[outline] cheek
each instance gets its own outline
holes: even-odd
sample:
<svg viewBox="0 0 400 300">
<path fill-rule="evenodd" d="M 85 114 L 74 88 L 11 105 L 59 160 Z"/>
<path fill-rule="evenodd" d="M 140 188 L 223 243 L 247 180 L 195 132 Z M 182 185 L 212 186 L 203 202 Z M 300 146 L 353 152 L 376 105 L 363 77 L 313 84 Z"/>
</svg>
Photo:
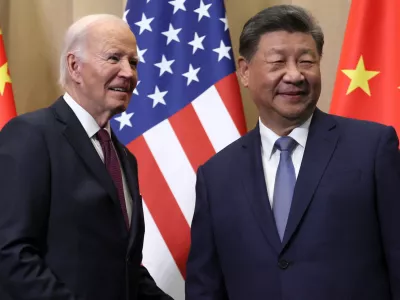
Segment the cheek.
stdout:
<svg viewBox="0 0 400 300">
<path fill-rule="evenodd" d="M 133 70 L 135 71 L 132 71 L 133 79 L 135 83 L 136 86 L 138 79 L 139 81 L 139 78 L 137 70 Z"/>
<path fill-rule="evenodd" d="M 252 85 L 253 89 L 254 89 L 265 92 L 274 92 L 279 84 L 280 82 L 281 76 L 278 75 L 280 74 L 273 73 L 269 72 L 271 73 L 263 73 L 255 74 L 252 76 L 254 77 L 249 80 L 249 85 Z"/>
<path fill-rule="evenodd" d="M 117 77 L 120 70 L 120 69 L 117 64 L 103 64 L 101 67 L 96 70 L 96 75 L 97 80 L 103 83 L 111 82 L 113 80 Z"/>
<path fill-rule="evenodd" d="M 317 70 L 310 70 L 307 72 L 305 72 L 305 76 L 310 85 L 311 85 L 315 88 L 320 88 L 321 84 L 321 75 L 319 69 Z"/>
<path fill-rule="evenodd" d="M 316 87 L 320 89 L 321 89 L 321 77 L 319 76 L 317 76 L 313 78 L 313 82 L 315 86 Z"/>
</svg>

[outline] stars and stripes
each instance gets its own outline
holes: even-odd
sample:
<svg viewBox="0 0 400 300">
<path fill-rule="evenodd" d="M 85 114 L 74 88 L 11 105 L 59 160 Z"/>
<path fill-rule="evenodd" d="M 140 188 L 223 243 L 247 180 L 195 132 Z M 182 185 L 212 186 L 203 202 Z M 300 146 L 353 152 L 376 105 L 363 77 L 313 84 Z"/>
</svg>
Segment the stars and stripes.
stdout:
<svg viewBox="0 0 400 300">
<path fill-rule="evenodd" d="M 139 61 L 138 70 L 139 82 L 127 111 L 115 117 L 110 123 L 119 138 L 136 156 L 139 166 L 139 184 L 144 203 L 146 230 L 143 254 L 143 264 L 147 267 L 159 286 L 175 299 L 184 299 L 184 281 L 186 274 L 186 262 L 190 245 L 190 229 L 195 203 L 195 185 L 197 168 L 214 154 L 245 133 L 244 115 L 236 76 L 225 8 L 222 0 L 175 0 L 167 1 L 129 0 L 123 17 L 137 37 Z"/>
</svg>

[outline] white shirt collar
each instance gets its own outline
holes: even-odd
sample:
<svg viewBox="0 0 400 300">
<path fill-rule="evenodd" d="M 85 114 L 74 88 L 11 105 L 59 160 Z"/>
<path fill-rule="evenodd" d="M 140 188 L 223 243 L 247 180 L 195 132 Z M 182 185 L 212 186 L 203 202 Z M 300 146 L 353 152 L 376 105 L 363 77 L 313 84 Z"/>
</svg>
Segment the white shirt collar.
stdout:
<svg viewBox="0 0 400 300">
<path fill-rule="evenodd" d="M 263 154 L 269 159 L 270 159 L 274 151 L 274 145 L 276 141 L 280 136 L 267 127 L 262 123 L 259 117 L 259 124 L 261 140 Z M 301 147 L 305 148 L 306 143 L 308 135 L 310 125 L 313 114 L 304 123 L 297 127 L 293 129 L 289 136 L 293 138 L 297 143 Z"/>
<path fill-rule="evenodd" d="M 86 132 L 89 138 L 92 138 L 100 129 L 99 125 L 97 123 L 93 117 L 81 106 L 66 92 L 65 93 L 63 97 L 65 101 L 73 111 L 82 125 Z M 111 136 L 110 122 L 107 122 L 105 128 Z"/>
</svg>

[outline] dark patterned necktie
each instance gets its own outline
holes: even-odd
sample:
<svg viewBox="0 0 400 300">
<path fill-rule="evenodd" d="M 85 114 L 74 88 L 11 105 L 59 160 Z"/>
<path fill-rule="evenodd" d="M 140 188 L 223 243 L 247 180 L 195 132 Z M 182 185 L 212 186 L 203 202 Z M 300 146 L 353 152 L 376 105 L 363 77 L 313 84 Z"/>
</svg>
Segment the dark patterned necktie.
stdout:
<svg viewBox="0 0 400 300">
<path fill-rule="evenodd" d="M 117 190 L 119 200 L 121 208 L 127 226 L 129 229 L 129 220 L 128 216 L 123 188 L 123 185 L 121 169 L 117 155 L 117 154 L 112 144 L 109 133 L 104 129 L 100 129 L 97 134 L 98 139 L 102 148 L 104 156 L 104 162 L 107 169 L 114 183 Z"/>
</svg>

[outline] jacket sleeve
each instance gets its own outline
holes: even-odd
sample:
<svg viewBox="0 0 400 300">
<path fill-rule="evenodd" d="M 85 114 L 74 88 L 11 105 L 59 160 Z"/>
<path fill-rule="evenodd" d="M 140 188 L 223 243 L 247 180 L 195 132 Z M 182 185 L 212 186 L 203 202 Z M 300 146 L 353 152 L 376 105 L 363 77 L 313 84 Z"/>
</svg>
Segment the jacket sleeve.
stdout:
<svg viewBox="0 0 400 300">
<path fill-rule="evenodd" d="M 147 270 L 144 266 L 140 266 L 139 274 L 139 294 L 138 299 L 149 300 L 174 300 L 170 296 L 165 293 L 158 287 L 153 279 Z"/>
<path fill-rule="evenodd" d="M 55 275 L 43 260 L 46 244 L 47 221 L 49 213 L 51 188 L 50 183 L 50 162 L 43 134 L 38 128 L 18 117 L 7 124 L 0 133 L 0 284 L 3 290 L 9 294 L 12 299 L 27 300 L 35 299 L 50 300 L 73 300 L 78 299 Z"/>
<path fill-rule="evenodd" d="M 400 156 L 398 140 L 395 130 L 391 127 L 386 127 L 384 132 L 381 135 L 380 141 L 376 155 L 375 164 L 376 199 L 383 245 L 389 274 L 389 278 L 392 295 L 392 299 L 400 299 L 400 236 L 399 232 L 400 224 Z"/>
<path fill-rule="evenodd" d="M 196 202 L 194 215 L 191 228 L 191 246 L 187 266 L 187 275 L 185 288 L 186 300 L 223 300 L 228 299 L 225 287 L 222 271 L 220 267 L 219 260 L 216 249 L 212 224 L 209 201 L 207 194 L 206 181 L 204 176 L 202 166 L 197 171 L 196 196 Z"/>
</svg>

